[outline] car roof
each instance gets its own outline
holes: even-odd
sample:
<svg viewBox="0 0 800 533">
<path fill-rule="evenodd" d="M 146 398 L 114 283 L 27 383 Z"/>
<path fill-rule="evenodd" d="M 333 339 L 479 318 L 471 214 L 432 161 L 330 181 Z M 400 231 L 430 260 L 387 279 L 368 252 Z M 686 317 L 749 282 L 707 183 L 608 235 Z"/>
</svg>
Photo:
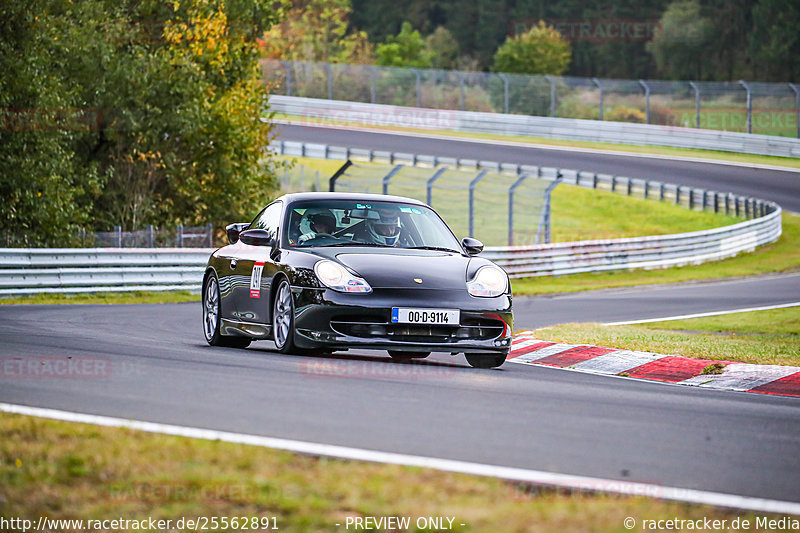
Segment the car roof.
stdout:
<svg viewBox="0 0 800 533">
<path fill-rule="evenodd" d="M 427 206 L 425 203 L 415 199 L 399 196 L 378 194 L 347 192 L 302 192 L 286 194 L 276 199 L 290 204 L 298 201 L 315 200 L 327 200 L 368 201 L 378 202 L 379 201 L 405 203 L 423 206 Z"/>
</svg>

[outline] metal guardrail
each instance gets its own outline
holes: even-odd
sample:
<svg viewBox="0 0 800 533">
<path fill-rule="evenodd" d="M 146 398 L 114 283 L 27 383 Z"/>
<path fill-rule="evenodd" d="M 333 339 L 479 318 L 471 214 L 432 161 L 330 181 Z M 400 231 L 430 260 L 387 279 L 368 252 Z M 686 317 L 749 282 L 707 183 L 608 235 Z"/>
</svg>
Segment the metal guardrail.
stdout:
<svg viewBox="0 0 800 533">
<path fill-rule="evenodd" d="M 800 139 L 722 131 L 604 121 L 437 109 L 431 109 L 273 95 L 269 99 L 271 110 L 284 114 L 321 119 L 325 123 L 343 124 L 352 123 L 370 126 L 396 126 L 427 129 L 496 134 L 623 144 L 664 146 L 800 158 Z"/>
<path fill-rule="evenodd" d="M 213 249 L 195 248 L 145 249 L 130 248 L 46 249 L 5 248 L 0 250 L 0 295 L 14 295 L 40 293 L 64 293 L 147 290 L 152 291 L 181 290 L 199 290 L 205 266 Z"/>
<path fill-rule="evenodd" d="M 561 180 L 567 184 L 670 202 L 692 209 L 729 213 L 747 217 L 746 221 L 724 227 L 681 234 L 545 244 L 532 246 L 486 247 L 484 256 L 497 262 L 513 277 L 552 275 L 644 268 L 648 269 L 700 263 L 729 257 L 777 240 L 782 232 L 780 207 L 773 202 L 659 182 L 573 170 L 547 168 L 503 163 L 354 149 L 316 144 L 279 142 L 271 147 L 280 154 L 345 159 L 385 160 L 420 165 L 448 165 L 519 174 L 534 173 L 542 179 Z M 134 248 L 52 249 L 2 248 L 0 252 L 0 296 L 42 293 L 64 293 L 147 290 L 159 291 L 184 289 L 199 291 L 205 266 L 212 249 L 192 248 L 138 249 Z"/>
</svg>

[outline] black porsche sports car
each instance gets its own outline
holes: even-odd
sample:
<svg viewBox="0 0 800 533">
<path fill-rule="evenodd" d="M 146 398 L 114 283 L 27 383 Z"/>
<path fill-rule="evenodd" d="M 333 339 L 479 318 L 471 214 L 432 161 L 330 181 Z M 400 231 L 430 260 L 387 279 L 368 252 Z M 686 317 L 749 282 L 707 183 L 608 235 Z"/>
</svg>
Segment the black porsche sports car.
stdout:
<svg viewBox="0 0 800 533">
<path fill-rule="evenodd" d="M 203 330 L 210 345 L 245 347 L 258 338 L 273 340 L 279 352 L 306 351 L 329 352 L 358 348 L 387 350 L 393 358 L 425 357 L 432 352 L 464 353 L 470 366 L 490 368 L 502 365 L 511 346 L 513 321 L 511 288 L 506 272 L 488 260 L 476 256 L 484 249 L 478 240 L 467 238 L 460 242 L 434 209 L 416 200 L 396 196 L 341 193 L 300 193 L 284 195 L 265 207 L 251 223 L 232 224 L 226 228 L 230 244 L 215 251 L 209 259 L 203 282 Z"/>
</svg>

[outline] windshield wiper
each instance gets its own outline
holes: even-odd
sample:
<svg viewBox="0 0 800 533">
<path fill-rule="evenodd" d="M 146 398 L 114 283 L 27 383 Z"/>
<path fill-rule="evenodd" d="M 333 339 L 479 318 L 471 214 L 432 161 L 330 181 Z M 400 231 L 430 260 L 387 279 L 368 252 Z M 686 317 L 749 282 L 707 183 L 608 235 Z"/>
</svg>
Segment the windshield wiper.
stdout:
<svg viewBox="0 0 800 533">
<path fill-rule="evenodd" d="M 319 246 L 322 247 L 346 247 L 350 246 L 359 247 L 390 247 L 388 246 L 376 243 L 356 242 L 344 242 L 342 243 L 338 243 L 327 245 Z"/>
<path fill-rule="evenodd" d="M 448 248 L 444 247 L 430 246 L 415 246 L 411 247 L 408 247 L 408 249 L 412 249 L 431 250 L 448 252 L 457 253 L 461 253 L 461 251 Z"/>
</svg>

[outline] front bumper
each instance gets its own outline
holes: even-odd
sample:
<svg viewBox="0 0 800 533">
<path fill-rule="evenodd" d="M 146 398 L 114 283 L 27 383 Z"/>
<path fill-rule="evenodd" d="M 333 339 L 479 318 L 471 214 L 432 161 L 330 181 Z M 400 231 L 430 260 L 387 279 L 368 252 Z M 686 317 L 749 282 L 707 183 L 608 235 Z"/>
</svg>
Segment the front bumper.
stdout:
<svg viewBox="0 0 800 533">
<path fill-rule="evenodd" d="M 327 289 L 292 287 L 295 304 L 295 344 L 301 348 L 358 348 L 409 351 L 432 351 L 458 353 L 508 353 L 511 345 L 513 322 L 511 296 L 507 295 L 491 298 L 478 298 L 470 296 L 466 291 L 427 289 L 375 289 L 370 294 L 346 294 Z M 461 313 L 460 324 L 443 326 L 404 324 L 392 324 L 391 319 L 391 307 L 438 308 L 459 309 Z"/>
</svg>

